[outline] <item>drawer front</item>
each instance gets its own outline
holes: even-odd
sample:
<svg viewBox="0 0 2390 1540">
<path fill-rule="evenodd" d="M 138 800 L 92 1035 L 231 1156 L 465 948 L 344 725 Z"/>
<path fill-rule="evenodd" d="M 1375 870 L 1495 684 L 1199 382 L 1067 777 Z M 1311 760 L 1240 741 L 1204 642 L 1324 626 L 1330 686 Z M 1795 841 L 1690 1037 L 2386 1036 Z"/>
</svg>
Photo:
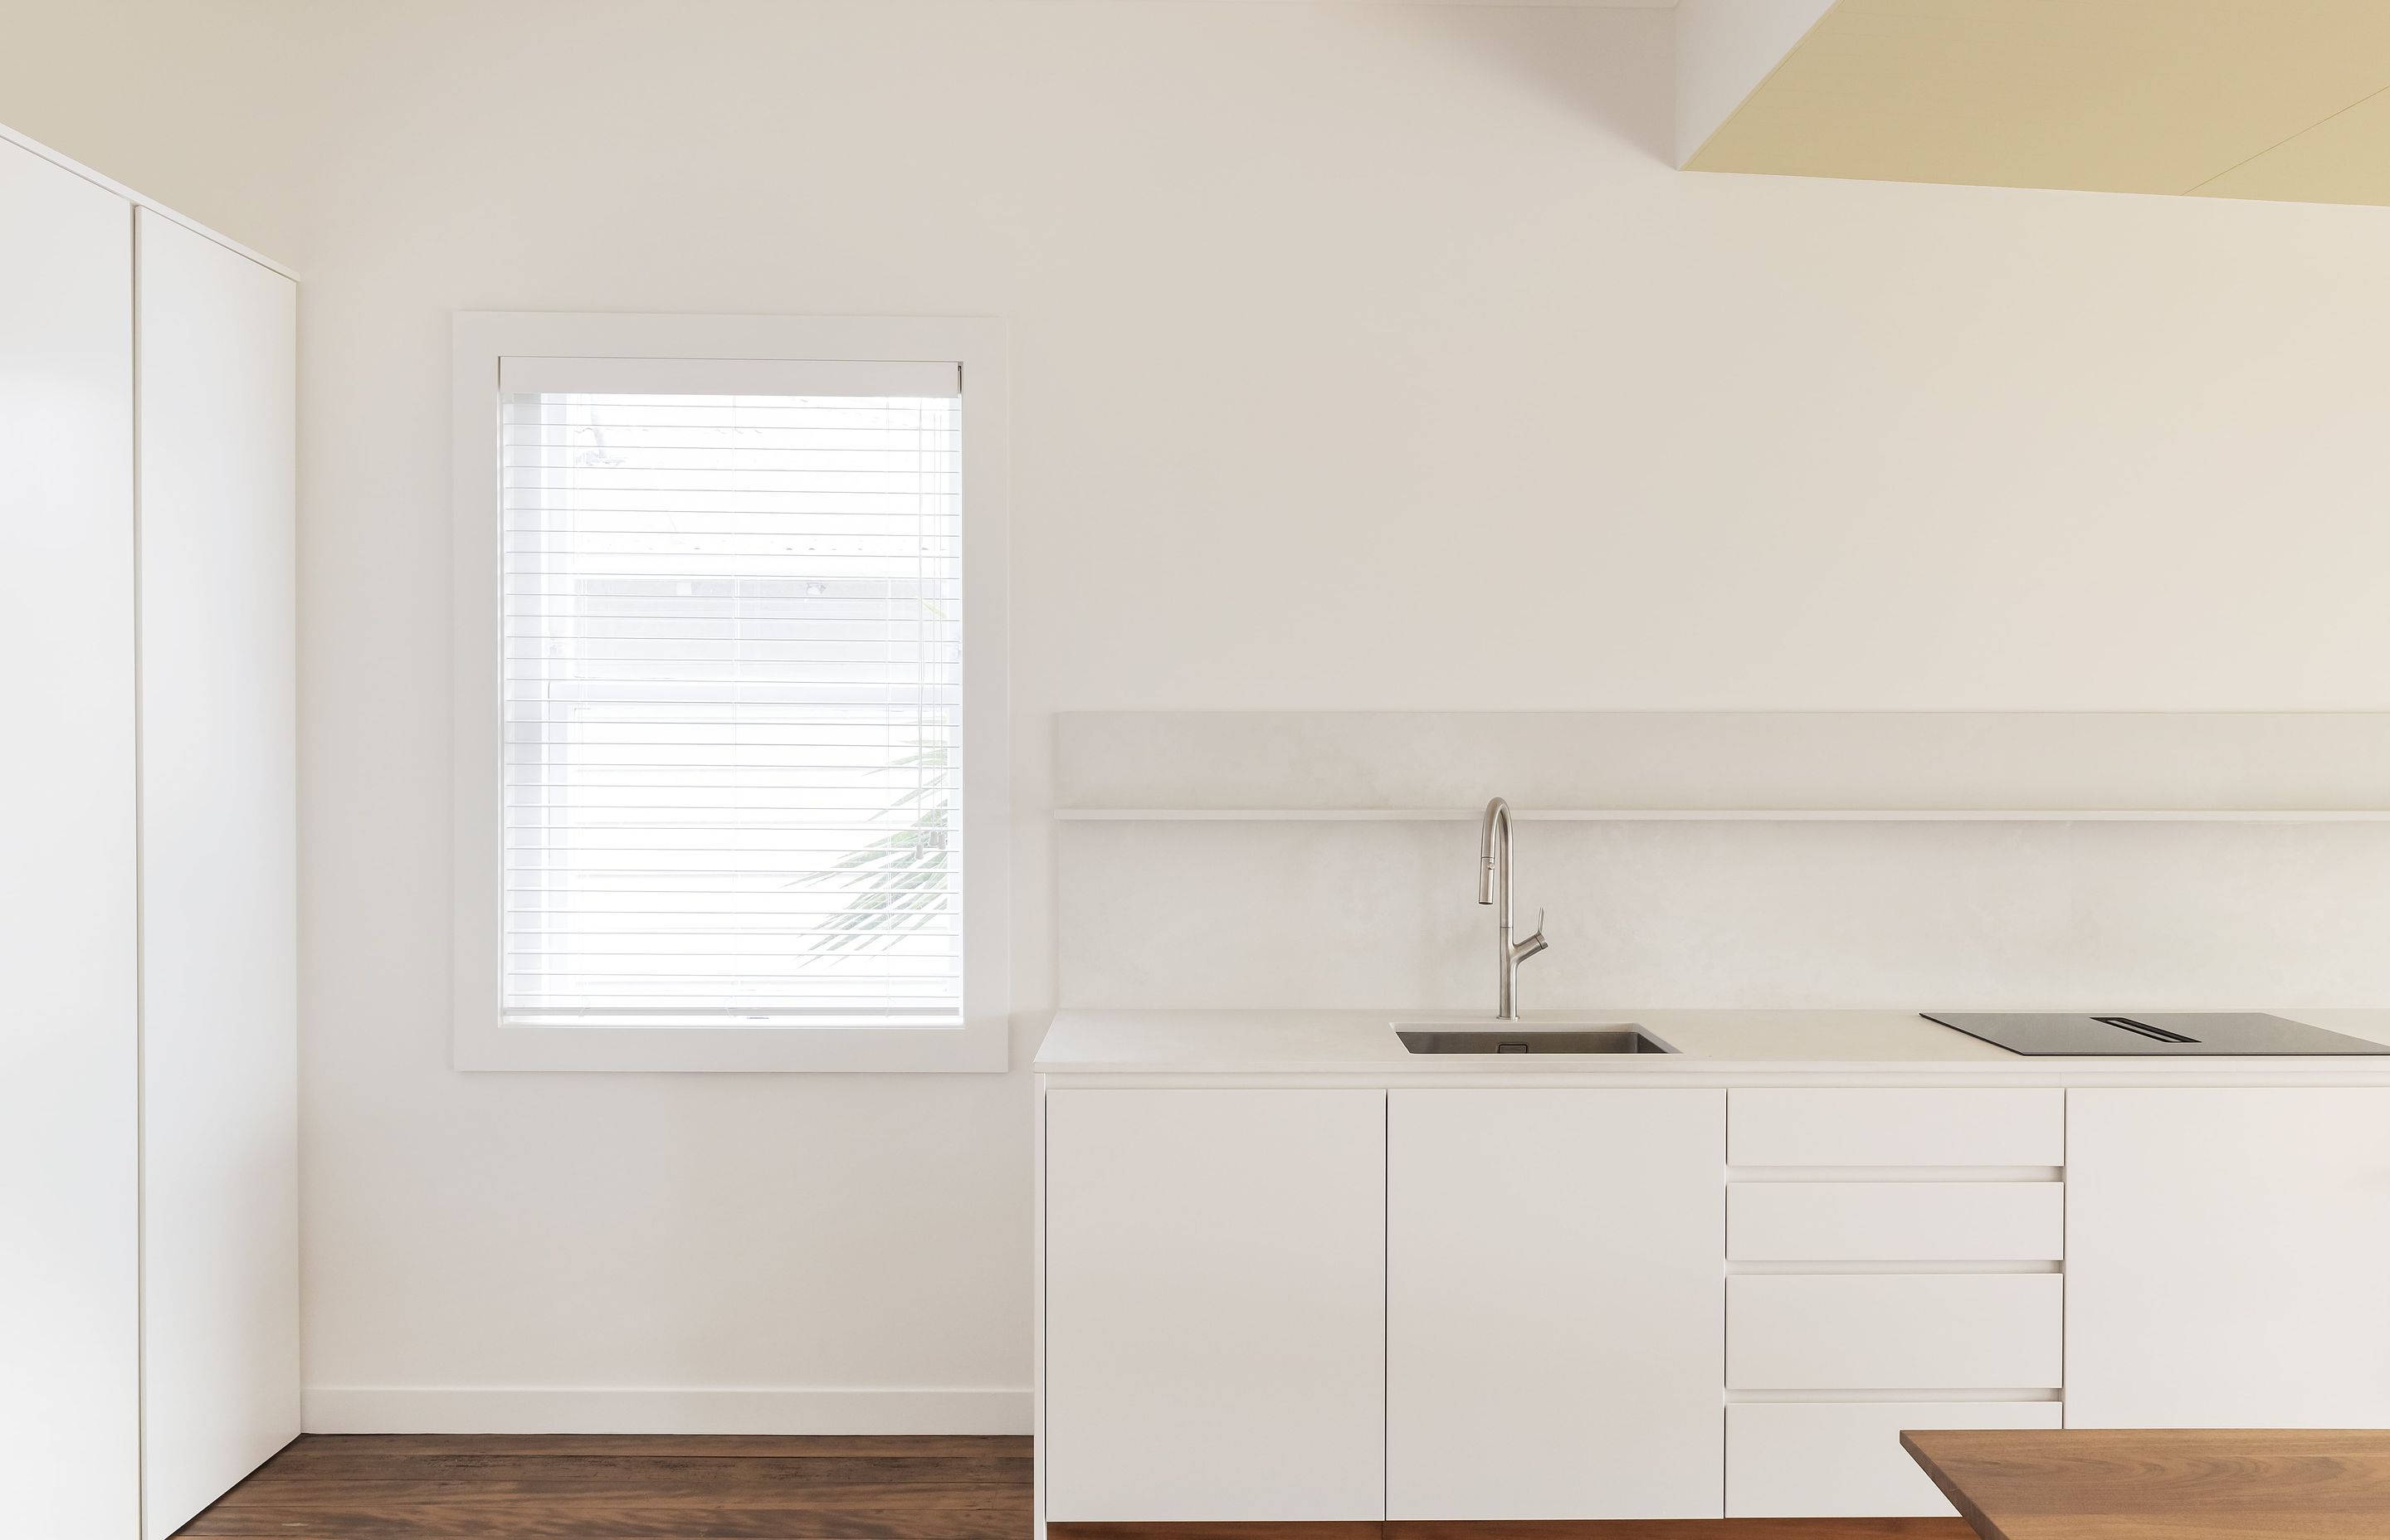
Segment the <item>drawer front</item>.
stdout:
<svg viewBox="0 0 2390 1540">
<path fill-rule="evenodd" d="M 1735 1166 L 2056 1167 L 2064 1163 L 2064 1093 L 2057 1089 L 1943 1089 L 1809 1090 L 1739 1089 L 1729 1092 L 1728 1163 Z"/>
<path fill-rule="evenodd" d="M 1728 1279 L 1728 1385 L 1734 1390 L 1923 1390 L 2058 1388 L 2062 1382 L 2062 1277 L 2058 1275 L 1742 1276 Z"/>
<path fill-rule="evenodd" d="M 1898 1443 L 1900 1431 L 1917 1430 L 2057 1429 L 2062 1424 L 2059 1402 L 1938 1403 L 1744 1404 L 1728 1406 L 1728 1517 L 1883 1517 L 1951 1515 L 1956 1512 Z"/>
<path fill-rule="evenodd" d="M 2052 1261 L 2063 1258 L 2063 1188 L 2059 1183 L 1810 1182 L 1735 1183 L 1728 1195 L 1728 1256 L 1737 1261 L 1865 1262 Z"/>
</svg>

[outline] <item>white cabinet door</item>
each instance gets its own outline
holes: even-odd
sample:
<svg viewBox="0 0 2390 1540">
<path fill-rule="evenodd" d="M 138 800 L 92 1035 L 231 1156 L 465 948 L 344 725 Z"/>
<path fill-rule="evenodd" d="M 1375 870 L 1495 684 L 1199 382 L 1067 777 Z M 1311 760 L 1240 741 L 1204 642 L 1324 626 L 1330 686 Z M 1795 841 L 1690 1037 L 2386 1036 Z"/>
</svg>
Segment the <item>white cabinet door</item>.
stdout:
<svg viewBox="0 0 2390 1540">
<path fill-rule="evenodd" d="M 1384 1513 L 1384 1093 L 1372 1090 L 1064 1090 L 1047 1097 L 1045 1469 L 1050 1521 L 1378 1521 Z"/>
<path fill-rule="evenodd" d="M 138 215 L 143 1086 L 144 1533 L 161 1540 L 299 1432 L 296 1138 L 295 693 L 293 587 L 294 287 L 289 279 L 146 209 Z"/>
<path fill-rule="evenodd" d="M 2390 1089 L 2085 1089 L 2069 1093 L 2066 1415 L 2069 1427 L 2390 1427 Z"/>
<path fill-rule="evenodd" d="M 1390 1094 L 1388 1161 L 1387 1498 L 1390 1520 L 1674 1519 L 1719 1516 L 1723 1492 L 1723 1270 L 1725 1093 L 1711 1090 L 1402 1090 Z"/>
<path fill-rule="evenodd" d="M 0 650 L 8 665 L 6 749 L 0 758 L 0 1532 L 46 1540 L 129 1540 L 138 1530 L 137 1107 L 131 207 L 125 200 L 14 144 L 0 142 Z"/>
</svg>

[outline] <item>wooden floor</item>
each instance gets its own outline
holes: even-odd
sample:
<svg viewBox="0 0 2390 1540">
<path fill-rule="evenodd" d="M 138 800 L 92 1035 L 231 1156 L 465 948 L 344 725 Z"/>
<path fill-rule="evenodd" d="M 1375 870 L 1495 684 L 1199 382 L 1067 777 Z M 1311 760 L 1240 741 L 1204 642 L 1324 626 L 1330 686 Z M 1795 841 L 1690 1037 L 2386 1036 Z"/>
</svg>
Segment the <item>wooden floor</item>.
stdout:
<svg viewBox="0 0 2390 1540">
<path fill-rule="evenodd" d="M 178 1534 L 211 1540 L 1025 1540 L 1031 1526 L 1031 1443 L 1027 1437 L 894 1437 L 306 1436 L 295 1442 Z"/>
<path fill-rule="evenodd" d="M 1031 1527 L 1031 1445 L 1027 1437 L 859 1437 L 303 1436 L 179 1533 L 195 1540 L 1026 1540 Z M 1748 1521 L 1618 1525 L 1054 1525 L 1054 1540 L 1189 1540 L 1349 1539 L 1361 1534 L 1390 1540 L 1969 1540 L 1971 1532 L 1958 1521 Z"/>
</svg>

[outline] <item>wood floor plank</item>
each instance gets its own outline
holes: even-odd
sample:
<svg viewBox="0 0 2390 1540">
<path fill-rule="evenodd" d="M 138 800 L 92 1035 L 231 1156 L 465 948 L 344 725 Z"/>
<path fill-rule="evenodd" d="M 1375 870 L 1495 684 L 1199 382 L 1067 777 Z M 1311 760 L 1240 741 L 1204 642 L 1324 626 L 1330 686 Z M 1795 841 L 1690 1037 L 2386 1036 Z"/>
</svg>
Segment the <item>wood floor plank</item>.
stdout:
<svg viewBox="0 0 2390 1540">
<path fill-rule="evenodd" d="M 814 1482 L 795 1481 L 717 1483 L 696 1480 L 649 1481 L 618 1479 L 602 1481 L 498 1481 L 379 1482 L 358 1480 L 285 1484 L 218 1506 L 227 1513 L 254 1517 L 269 1511 L 386 1506 L 401 1501 L 414 1509 L 474 1509 L 542 1504 L 579 1503 L 598 1512 L 633 1505 L 654 1509 L 766 1510 L 784 1508 L 878 1509 L 897 1507 L 938 1510 L 1017 1507 L 1019 1492 L 989 1485 L 917 1482 Z"/>
<path fill-rule="evenodd" d="M 196 1540 L 1022 1540 L 1031 1525 L 1030 1440 L 1011 1437 L 731 1438 L 725 1437 L 308 1435 L 294 1443 L 180 1533 Z"/>
<path fill-rule="evenodd" d="M 1027 1505 L 945 1511 L 908 1508 L 875 1510 L 845 1507 L 813 1508 L 794 1505 L 768 1509 L 709 1510 L 623 1505 L 602 1509 L 568 1502 L 513 1502 L 479 1508 L 427 1509 L 409 1505 L 271 1508 L 228 1517 L 204 1515 L 179 1534 L 199 1540 L 229 1540 L 260 1533 L 312 1540 L 439 1540 L 464 1535 L 478 1540 L 534 1536 L 619 1537 L 623 1540 L 818 1540 L 822 1537 L 885 1537 L 893 1540 L 1023 1540 L 1032 1523 Z"/>
<path fill-rule="evenodd" d="M 397 1457 L 381 1468 L 365 1460 L 298 1473 L 279 1470 L 270 1486 L 250 1487 L 235 1495 L 240 1502 L 251 1501 L 260 1490 L 328 1493 L 343 1483 L 416 1482 L 427 1491 L 520 1485 L 585 1488 L 599 1498 L 624 1490 L 692 1489 L 730 1493 L 832 1487 L 929 1493 L 970 1489 L 1010 1492 L 1026 1485 L 1027 1468 L 958 1461 L 683 1461 L 646 1457 L 618 1460 L 580 1457 Z"/>
<path fill-rule="evenodd" d="M 691 1511 L 681 1508 L 620 1506 L 600 1509 L 568 1501 L 508 1503 L 477 1509 L 429 1509 L 405 1505 L 395 1507 L 263 1509 L 220 1525 L 204 1515 L 180 1534 L 212 1540 L 267 1534 L 300 1540 L 484 1540 L 563 1536 L 578 1540 L 1023 1540 L 1031 1525 L 1028 1506 L 948 1512 L 906 1508 L 875 1510 L 849 1508 Z"/>
</svg>

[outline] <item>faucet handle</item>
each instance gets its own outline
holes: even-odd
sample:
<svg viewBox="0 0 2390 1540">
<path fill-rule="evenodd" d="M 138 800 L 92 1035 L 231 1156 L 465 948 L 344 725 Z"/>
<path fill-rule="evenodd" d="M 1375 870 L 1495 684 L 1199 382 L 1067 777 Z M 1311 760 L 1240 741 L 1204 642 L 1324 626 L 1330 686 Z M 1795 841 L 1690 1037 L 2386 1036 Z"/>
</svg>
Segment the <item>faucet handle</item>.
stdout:
<svg viewBox="0 0 2390 1540">
<path fill-rule="evenodd" d="M 1543 933 L 1545 912 L 1539 905 L 1536 929 L 1530 936 L 1515 943 L 1512 949 L 1513 961 L 1523 961 L 1548 948 L 1549 944 Z"/>
</svg>

